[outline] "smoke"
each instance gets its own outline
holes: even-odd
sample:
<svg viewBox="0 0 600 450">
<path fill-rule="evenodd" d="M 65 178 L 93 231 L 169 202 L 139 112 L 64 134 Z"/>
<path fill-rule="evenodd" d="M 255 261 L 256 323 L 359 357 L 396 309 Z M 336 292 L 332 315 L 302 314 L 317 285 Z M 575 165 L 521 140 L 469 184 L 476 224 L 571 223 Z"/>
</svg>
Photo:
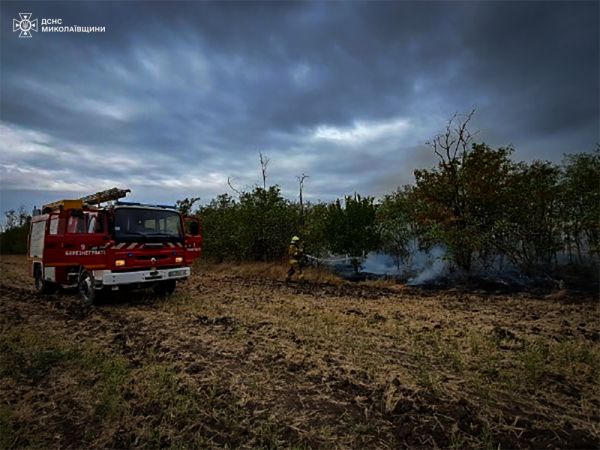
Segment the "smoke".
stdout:
<svg viewBox="0 0 600 450">
<path fill-rule="evenodd" d="M 444 248 L 436 246 L 426 251 L 419 249 L 417 242 L 415 241 L 410 243 L 410 256 L 404 261 L 397 265 L 393 257 L 387 254 L 375 252 L 369 253 L 362 265 L 362 271 L 368 273 L 383 276 L 392 276 L 405 282 L 410 285 L 417 285 L 429 283 L 447 274 L 449 270 L 449 264 L 446 258 L 446 252 Z"/>
<path fill-rule="evenodd" d="M 334 271 L 348 280 L 358 281 L 383 277 L 390 277 L 411 286 L 426 285 L 445 285 L 460 284 L 471 285 L 494 290 L 518 289 L 528 287 L 549 287 L 562 285 L 561 278 L 557 278 L 554 274 L 544 271 L 526 272 L 503 255 L 496 255 L 484 260 L 474 260 L 470 271 L 466 272 L 460 270 L 452 264 L 446 250 L 443 246 L 435 246 L 427 250 L 420 249 L 417 241 L 413 240 L 409 246 L 409 256 L 398 264 L 392 255 L 378 252 L 371 252 L 362 260 L 360 273 L 356 273 L 352 265 L 348 262 L 342 262 L 330 264 Z M 568 263 L 573 259 L 571 255 L 558 255 L 558 262 Z M 597 281 L 597 275 L 591 282 Z"/>
<path fill-rule="evenodd" d="M 411 255 L 411 259 L 415 261 L 412 267 L 413 271 L 418 271 L 417 275 L 408 279 L 407 284 L 410 285 L 418 285 L 428 283 L 441 277 L 447 273 L 449 269 L 449 265 L 447 259 L 445 258 L 446 252 L 442 247 L 436 246 L 425 252 L 423 251 L 419 251 Z"/>
<path fill-rule="evenodd" d="M 374 252 L 370 252 L 362 265 L 362 271 L 374 274 L 390 276 L 391 275 L 399 275 L 400 271 L 396 265 L 393 258 L 386 254 Z"/>
</svg>

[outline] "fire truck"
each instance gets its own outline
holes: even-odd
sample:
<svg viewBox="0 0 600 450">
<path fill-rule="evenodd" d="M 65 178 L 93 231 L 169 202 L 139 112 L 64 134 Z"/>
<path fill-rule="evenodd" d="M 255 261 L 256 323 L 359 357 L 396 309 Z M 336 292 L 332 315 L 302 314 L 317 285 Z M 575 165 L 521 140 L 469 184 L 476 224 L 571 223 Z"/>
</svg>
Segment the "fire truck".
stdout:
<svg viewBox="0 0 600 450">
<path fill-rule="evenodd" d="M 76 287 L 83 303 L 92 304 L 100 292 L 134 288 L 152 287 L 159 296 L 173 294 L 177 283 L 188 278 L 191 272 L 190 264 L 201 255 L 202 241 L 198 219 L 182 216 L 173 206 L 153 205 L 119 201 L 131 190 L 114 188 L 73 200 L 61 200 L 45 205 L 39 210 L 34 210 L 28 240 L 28 256 L 30 275 L 34 278 L 36 291 L 43 294 L 53 293 L 58 287 Z"/>
</svg>

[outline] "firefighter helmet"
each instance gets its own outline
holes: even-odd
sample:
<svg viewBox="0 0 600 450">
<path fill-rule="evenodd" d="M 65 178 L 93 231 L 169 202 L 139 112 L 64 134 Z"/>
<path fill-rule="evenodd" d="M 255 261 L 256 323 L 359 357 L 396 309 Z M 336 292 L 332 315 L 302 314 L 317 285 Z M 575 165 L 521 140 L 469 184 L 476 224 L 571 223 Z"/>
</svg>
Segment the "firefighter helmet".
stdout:
<svg viewBox="0 0 600 450">
<path fill-rule="evenodd" d="M 293 236 L 291 240 L 292 243 L 295 243 L 301 240 L 300 239 L 298 236 Z"/>
</svg>

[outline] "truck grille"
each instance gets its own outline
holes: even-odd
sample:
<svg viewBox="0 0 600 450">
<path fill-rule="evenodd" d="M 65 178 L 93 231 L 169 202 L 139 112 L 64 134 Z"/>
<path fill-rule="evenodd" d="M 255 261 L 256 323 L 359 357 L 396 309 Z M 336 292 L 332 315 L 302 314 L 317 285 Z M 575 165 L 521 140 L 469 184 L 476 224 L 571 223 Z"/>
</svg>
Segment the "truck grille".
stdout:
<svg viewBox="0 0 600 450">
<path fill-rule="evenodd" d="M 164 246 L 164 244 L 162 243 L 145 243 L 144 245 L 143 243 L 143 248 L 154 248 L 158 249 L 159 248 L 163 248 Z"/>
<path fill-rule="evenodd" d="M 156 261 L 166 259 L 170 256 L 168 255 L 141 255 L 136 257 L 137 260 L 144 260 L 150 261 L 153 257 Z"/>
</svg>

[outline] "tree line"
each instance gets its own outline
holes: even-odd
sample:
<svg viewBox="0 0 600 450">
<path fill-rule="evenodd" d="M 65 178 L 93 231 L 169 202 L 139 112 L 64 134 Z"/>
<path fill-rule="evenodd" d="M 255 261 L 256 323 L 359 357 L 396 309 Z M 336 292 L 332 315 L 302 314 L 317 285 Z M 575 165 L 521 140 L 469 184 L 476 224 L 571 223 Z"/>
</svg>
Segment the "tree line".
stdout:
<svg viewBox="0 0 600 450">
<path fill-rule="evenodd" d="M 432 169 L 415 171 L 415 184 L 402 187 L 377 202 L 371 197 L 355 194 L 335 201 L 302 204 L 285 199 L 278 186 L 256 187 L 235 197 L 228 194 L 220 195 L 195 211 L 202 223 L 204 242 L 204 256 L 214 261 L 275 260 L 284 258 L 289 238 L 297 233 L 303 238 L 307 252 L 314 255 L 345 254 L 360 260 L 367 252 L 378 250 L 391 255 L 399 266 L 409 260 L 415 241 L 422 250 L 438 245 L 446 249 L 447 257 L 457 268 L 468 271 L 476 265 L 486 267 L 502 259 L 528 271 L 545 270 L 564 264 L 597 265 L 599 255 L 600 217 L 600 151 L 568 155 L 561 165 L 541 161 L 516 163 L 511 160 L 512 148 L 493 149 L 484 144 L 473 144 L 456 160 L 440 163 Z"/>
<path fill-rule="evenodd" d="M 416 245 L 423 251 L 441 245 L 453 267 L 468 272 L 475 268 L 488 268 L 497 264 L 511 265 L 527 272 L 550 271 L 560 266 L 573 265 L 597 269 L 600 254 L 600 147 L 591 152 L 565 155 L 561 165 L 545 161 L 515 162 L 513 147 L 494 148 L 475 141 L 468 128 L 473 113 L 451 118 L 445 129 L 429 143 L 438 160 L 433 168 L 414 170 L 414 184 L 400 187 L 380 200 L 357 193 L 332 202 L 307 203 L 300 201 L 306 175 L 299 176 L 299 201 L 284 199 L 278 186 L 266 186 L 265 156 L 260 157 L 263 184 L 244 192 L 234 191 L 236 195 L 222 194 L 194 211 L 203 223 L 204 257 L 215 261 L 284 260 L 289 238 L 296 233 L 303 238 L 307 252 L 314 255 L 347 254 L 359 261 L 370 251 L 380 251 L 391 255 L 399 267 L 408 263 Z M 188 199 L 180 203 L 191 207 Z"/>
</svg>

